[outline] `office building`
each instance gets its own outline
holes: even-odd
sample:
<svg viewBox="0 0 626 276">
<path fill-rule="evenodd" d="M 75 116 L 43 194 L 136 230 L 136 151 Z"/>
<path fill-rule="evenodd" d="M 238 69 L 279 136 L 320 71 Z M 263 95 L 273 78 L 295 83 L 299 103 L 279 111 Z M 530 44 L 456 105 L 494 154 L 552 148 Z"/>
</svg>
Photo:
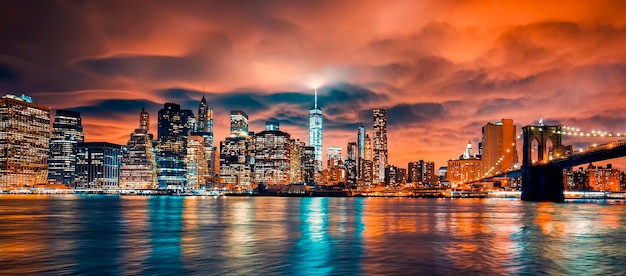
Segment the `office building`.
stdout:
<svg viewBox="0 0 626 276">
<path fill-rule="evenodd" d="M 314 147 L 315 151 L 314 155 L 316 163 L 316 173 L 321 171 L 323 162 L 322 158 L 322 151 L 323 137 L 322 133 L 323 129 L 323 121 L 322 110 L 318 106 L 317 88 L 315 91 L 315 100 L 314 107 L 309 110 L 309 130 L 308 134 L 309 146 Z"/>
<path fill-rule="evenodd" d="M 27 188 L 48 183 L 48 165 L 50 130 L 50 108 L 45 106 L 33 103 L 31 98 L 25 95 L 19 96 L 8 94 L 0 98 L 0 188 L 7 189 Z"/>
<path fill-rule="evenodd" d="M 464 152 L 458 159 L 452 159 L 448 161 L 447 178 L 453 188 L 459 187 L 459 185 L 467 183 L 467 182 L 479 179 L 482 175 L 482 170 L 481 166 L 482 162 L 479 156 L 475 155 L 471 142 L 468 141 L 468 143 Z"/>
<path fill-rule="evenodd" d="M 387 109 L 374 109 L 373 112 L 374 121 L 373 126 L 373 161 L 373 180 L 374 184 L 384 184 L 385 178 L 385 169 L 387 165 L 388 159 L 387 130 Z"/>
<path fill-rule="evenodd" d="M 196 130 L 194 135 L 202 137 L 204 142 L 203 146 L 205 162 L 207 168 L 202 171 L 204 171 L 206 183 L 199 186 L 202 187 L 214 186 L 216 179 L 216 148 L 214 145 L 213 118 L 213 109 L 208 107 L 204 94 L 198 106 L 198 116 Z"/>
<path fill-rule="evenodd" d="M 172 103 L 166 103 L 163 109 L 159 110 L 158 115 L 158 128 L 157 153 L 157 177 L 160 189 L 179 190 L 186 190 L 186 171 L 185 158 L 187 143 L 187 138 L 193 131 L 195 120 L 193 114 L 190 110 L 182 110 L 178 104 Z"/>
<path fill-rule="evenodd" d="M 304 183 L 308 185 L 314 185 L 316 180 L 315 178 L 316 174 L 317 163 L 315 157 L 315 148 L 311 146 L 306 146 L 303 148 L 302 159 L 302 164 L 304 172 L 303 171 L 304 177 Z"/>
<path fill-rule="evenodd" d="M 122 159 L 122 146 L 106 142 L 85 142 L 77 144 L 77 156 L 76 175 L 74 188 L 101 189 L 115 189 L 119 188 L 120 178 L 120 167 Z"/>
<path fill-rule="evenodd" d="M 363 157 L 361 160 L 361 166 L 359 171 L 358 184 L 359 186 L 368 188 L 373 185 L 378 185 L 373 182 L 373 171 L 374 167 L 373 162 L 373 156 L 372 143 L 370 138 L 368 134 L 366 134 L 364 140 L 364 152 Z"/>
<path fill-rule="evenodd" d="M 255 183 L 269 185 L 287 185 L 291 183 L 291 159 L 290 155 L 292 146 L 289 134 L 280 130 L 277 122 L 266 122 L 266 127 L 264 131 L 255 134 L 255 156 L 254 179 Z"/>
<path fill-rule="evenodd" d="M 247 137 L 248 135 L 248 116 L 244 111 L 238 110 L 233 110 L 231 111 L 230 120 L 230 130 L 231 136 L 240 137 Z"/>
<path fill-rule="evenodd" d="M 74 181 L 76 170 L 76 147 L 77 143 L 84 142 L 84 136 L 80 113 L 78 112 L 66 110 L 57 110 L 55 116 L 49 144 L 50 152 L 48 162 L 49 167 L 48 176 L 48 182 L 54 184 L 63 184 L 70 187 Z"/>
<path fill-rule="evenodd" d="M 203 137 L 201 136 L 192 135 L 187 138 L 187 144 L 185 158 L 186 173 L 185 177 L 187 181 L 186 189 L 191 190 L 197 190 L 207 185 L 208 181 L 207 175 L 208 165 L 204 155 L 205 153 L 205 142 Z"/>
<path fill-rule="evenodd" d="M 122 152 L 122 161 L 120 169 L 120 189 L 153 189 L 158 188 L 156 160 L 155 150 L 153 141 L 154 137 L 149 131 L 150 121 L 148 112 L 143 109 L 139 117 L 139 127 L 134 130 Z"/>
<path fill-rule="evenodd" d="M 495 174 L 510 169 L 517 165 L 518 161 L 518 157 L 516 147 L 516 127 L 513 123 L 513 119 L 503 119 L 498 122 L 488 122 L 482 129 L 482 142 L 481 151 L 482 167 L 486 175 L 487 174 Z"/>
<path fill-rule="evenodd" d="M 295 139 L 297 140 L 291 140 L 290 161 L 290 184 L 300 184 L 304 183 L 304 169 L 303 162 L 304 147 L 306 146 L 305 142 Z"/>
<path fill-rule="evenodd" d="M 430 161 L 419 160 L 419 161 L 408 162 L 408 179 L 407 181 L 416 185 L 422 185 L 428 187 L 435 187 L 438 183 L 438 179 L 436 174 L 434 162 Z"/>
<path fill-rule="evenodd" d="M 343 161 L 342 154 L 342 150 L 340 146 L 329 146 L 327 149 L 327 167 L 329 168 L 333 168 L 337 166 L 340 161 Z"/>
</svg>

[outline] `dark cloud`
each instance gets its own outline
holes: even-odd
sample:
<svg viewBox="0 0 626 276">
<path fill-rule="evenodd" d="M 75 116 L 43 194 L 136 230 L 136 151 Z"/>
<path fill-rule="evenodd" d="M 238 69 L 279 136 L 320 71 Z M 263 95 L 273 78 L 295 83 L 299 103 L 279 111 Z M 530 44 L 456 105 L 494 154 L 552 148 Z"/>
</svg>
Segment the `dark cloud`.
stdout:
<svg viewBox="0 0 626 276">
<path fill-rule="evenodd" d="M 400 104 L 387 109 L 388 115 L 388 121 L 390 126 L 396 126 L 401 127 L 414 125 L 438 119 L 440 119 L 446 115 L 446 112 L 442 104 L 436 103 L 416 103 L 414 104 Z"/>
<path fill-rule="evenodd" d="M 126 115 L 131 114 L 139 114 L 143 108 L 154 113 L 163 107 L 163 105 L 146 100 L 135 100 L 115 99 L 107 100 L 95 102 L 88 106 L 79 106 L 68 109 L 70 110 L 77 111 L 88 117 L 122 118 Z"/>
<path fill-rule="evenodd" d="M 19 82 L 20 80 L 20 76 L 18 72 L 12 68 L 8 66 L 1 64 L 0 65 L 0 82 L 15 83 Z"/>
</svg>

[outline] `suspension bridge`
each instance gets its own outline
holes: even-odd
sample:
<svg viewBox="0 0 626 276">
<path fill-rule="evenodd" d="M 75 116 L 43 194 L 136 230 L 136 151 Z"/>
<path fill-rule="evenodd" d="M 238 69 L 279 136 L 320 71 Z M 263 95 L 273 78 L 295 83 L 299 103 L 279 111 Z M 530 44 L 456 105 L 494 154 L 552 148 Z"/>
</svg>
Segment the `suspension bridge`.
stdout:
<svg viewBox="0 0 626 276">
<path fill-rule="evenodd" d="M 529 201 L 551 201 L 560 202 L 564 201 L 564 186 L 563 169 L 589 163 L 612 159 L 626 156 L 626 134 L 600 131 L 582 131 L 578 128 L 560 125 L 540 125 L 531 125 L 523 127 L 518 140 L 522 140 L 522 157 L 521 168 L 508 166 L 506 170 L 496 171 L 492 167 L 480 178 L 467 182 L 470 183 L 488 181 L 505 177 L 522 177 L 522 190 L 521 199 Z M 595 144 L 591 146 L 575 150 L 570 146 L 562 145 L 563 136 L 577 137 L 578 141 L 586 138 L 608 138 L 614 140 L 603 144 Z M 514 142 L 509 150 L 517 150 Z M 498 162 L 506 162 L 504 154 Z M 537 159 L 533 159 L 533 154 L 536 149 Z M 532 147 L 535 142 L 537 147 Z M 553 145 L 548 147 L 549 143 Z"/>
</svg>

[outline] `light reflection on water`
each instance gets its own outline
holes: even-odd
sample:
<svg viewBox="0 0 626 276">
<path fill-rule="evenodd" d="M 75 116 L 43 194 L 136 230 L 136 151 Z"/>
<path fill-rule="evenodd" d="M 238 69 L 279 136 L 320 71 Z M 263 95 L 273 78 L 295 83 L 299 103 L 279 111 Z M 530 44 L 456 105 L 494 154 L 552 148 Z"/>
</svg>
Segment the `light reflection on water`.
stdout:
<svg viewBox="0 0 626 276">
<path fill-rule="evenodd" d="M 626 238 L 626 205 L 597 202 L 556 204 L 552 203 L 529 203 L 516 200 L 364 198 L 196 197 L 157 197 L 0 195 L 0 275 L 27 274 L 55 274 L 178 275 L 201 274 L 259 275 L 414 274 L 449 275 L 457 273 L 514 275 L 531 274 L 621 274 L 626 261 L 623 243 Z"/>
</svg>

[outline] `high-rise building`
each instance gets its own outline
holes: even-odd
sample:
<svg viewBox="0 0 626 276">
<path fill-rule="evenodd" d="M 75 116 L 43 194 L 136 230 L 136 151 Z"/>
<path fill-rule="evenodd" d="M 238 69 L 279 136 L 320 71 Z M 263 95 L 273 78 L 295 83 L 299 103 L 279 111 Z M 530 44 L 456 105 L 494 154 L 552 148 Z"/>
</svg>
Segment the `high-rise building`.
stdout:
<svg viewBox="0 0 626 276">
<path fill-rule="evenodd" d="M 242 137 L 247 137 L 248 135 L 248 115 L 244 112 L 240 110 L 233 110 L 231 111 L 230 122 L 230 130 L 231 136 Z"/>
<path fill-rule="evenodd" d="M 588 187 L 593 190 L 597 190 L 617 192 L 621 190 L 620 183 L 620 177 L 621 173 L 619 169 L 612 167 L 612 164 L 607 164 L 606 169 L 601 166 L 596 166 L 589 164 L 586 172 L 588 183 Z"/>
<path fill-rule="evenodd" d="M 475 155 L 470 141 L 468 143 L 464 152 L 458 159 L 452 159 L 448 161 L 447 177 L 452 187 L 458 187 L 460 184 L 480 178 L 482 174 L 481 161 L 480 156 Z"/>
<path fill-rule="evenodd" d="M 333 168 L 337 166 L 340 161 L 343 161 L 342 155 L 342 151 L 340 146 L 329 146 L 327 149 L 327 167 L 329 168 Z"/>
<path fill-rule="evenodd" d="M 293 184 L 297 184 L 304 183 L 304 167 L 302 161 L 303 160 L 304 148 L 306 146 L 305 142 L 295 139 L 297 140 L 291 140 L 290 163 L 290 182 Z"/>
<path fill-rule="evenodd" d="M 157 176 L 156 158 L 154 150 L 153 137 L 149 130 L 149 115 L 143 108 L 139 118 L 139 125 L 130 136 L 126 146 L 122 149 L 122 161 L 120 169 L 120 189 L 153 189 L 158 187 Z"/>
<path fill-rule="evenodd" d="M 252 188 L 253 180 L 253 172 L 255 161 L 254 155 L 255 147 L 254 136 L 249 136 L 248 127 L 248 117 L 246 113 L 240 110 L 232 110 L 230 120 L 230 136 L 220 143 L 220 164 L 219 175 L 221 180 L 220 183 L 223 187 L 227 187 L 231 189 L 243 189 L 247 190 Z"/>
<path fill-rule="evenodd" d="M 193 114 L 190 110 L 181 110 L 180 105 L 173 103 L 166 103 L 163 109 L 159 110 L 157 152 L 157 177 L 160 189 L 181 190 L 186 189 L 186 171 L 185 158 L 187 142 L 187 138 L 193 131 L 193 125 L 190 123 L 195 122 Z"/>
<path fill-rule="evenodd" d="M 266 185 L 287 185 L 291 183 L 291 159 L 290 155 L 291 149 L 291 140 L 289 134 L 280 130 L 277 122 L 266 122 L 266 128 L 263 132 L 256 133 L 255 140 L 255 154 L 254 181 L 257 183 L 262 183 Z"/>
<path fill-rule="evenodd" d="M 404 179 L 406 171 L 393 165 L 387 165 L 385 169 L 385 182 L 388 185 L 392 186 L 396 186 L 401 185 L 405 183 Z"/>
<path fill-rule="evenodd" d="M 318 106 L 317 89 L 315 89 L 315 102 L 314 107 L 309 110 L 309 130 L 308 134 L 309 145 L 315 148 L 316 172 L 321 171 L 323 162 L 322 158 L 322 141 L 323 137 L 322 133 L 323 127 L 323 121 L 322 110 Z"/>
<path fill-rule="evenodd" d="M 387 131 L 387 109 L 374 109 L 373 112 L 374 121 L 373 126 L 373 178 L 374 184 L 383 184 L 385 179 L 384 178 L 385 170 L 388 160 Z"/>
<path fill-rule="evenodd" d="M 369 187 L 375 184 L 373 181 L 373 156 L 372 143 L 370 138 L 368 134 L 366 134 L 364 140 L 364 153 L 363 158 L 361 161 L 361 167 L 359 173 L 358 182 L 359 186 L 365 187 Z"/>
<path fill-rule="evenodd" d="M 315 148 L 311 146 L 305 146 L 303 149 L 302 159 L 304 179 L 304 183 L 308 185 L 313 185 L 315 182 L 316 169 L 317 163 L 315 159 Z"/>
<path fill-rule="evenodd" d="M 500 121 L 487 123 L 482 129 L 482 152 L 481 156 L 482 162 L 482 168 L 485 174 L 501 172 L 514 167 L 518 162 L 518 157 L 516 149 L 516 127 L 513 123 L 513 119 L 503 119 Z"/>
<path fill-rule="evenodd" d="M 356 188 L 357 186 L 358 173 L 357 166 L 357 161 L 356 163 L 358 150 L 357 142 L 349 142 L 346 148 L 346 160 L 344 164 L 346 172 L 346 183 L 348 187 L 352 188 Z"/>
<path fill-rule="evenodd" d="M 119 188 L 120 174 L 120 168 L 122 157 L 122 146 L 120 145 L 104 142 L 85 142 L 77 144 L 77 154 L 76 177 L 74 187 L 79 188 L 106 189 L 114 189 Z"/>
<path fill-rule="evenodd" d="M 194 135 L 187 138 L 187 144 L 185 158 L 186 173 L 185 177 L 187 181 L 187 185 L 186 188 L 192 190 L 196 190 L 207 185 L 207 177 L 206 170 L 208 170 L 207 160 L 205 158 L 205 142 L 203 137 Z"/>
<path fill-rule="evenodd" d="M 50 107 L 34 104 L 29 96 L 24 95 L 18 96 L 7 94 L 0 99 L 0 188 L 8 189 L 32 187 L 39 184 L 46 184 L 48 180 L 48 164 L 50 129 Z"/>
<path fill-rule="evenodd" d="M 213 120 L 213 109 L 208 107 L 205 97 L 203 96 L 199 104 L 198 111 L 198 117 L 195 135 L 202 137 L 204 142 L 203 148 L 204 152 L 205 163 L 208 167 L 204 170 L 206 183 L 204 184 L 201 183 L 200 186 L 214 184 L 216 171 L 216 148 L 214 145 Z"/>
<path fill-rule="evenodd" d="M 438 179 L 436 174 L 434 162 L 430 161 L 419 160 L 419 161 L 408 162 L 408 181 L 416 185 L 421 185 L 433 187 L 433 186 L 437 185 Z"/>
<path fill-rule="evenodd" d="M 49 144 L 50 152 L 48 162 L 49 167 L 48 178 L 48 182 L 56 184 L 64 184 L 68 186 L 72 185 L 74 181 L 76 169 L 76 147 L 77 143 L 84 142 L 84 136 L 80 113 L 75 111 L 63 110 L 57 110 L 56 112 Z"/>
<path fill-rule="evenodd" d="M 241 137 L 228 137 L 223 141 L 220 142 L 220 151 L 219 174 L 223 187 L 234 188 L 250 189 L 253 183 L 253 179 L 252 177 L 254 157 L 250 154 L 254 142 L 253 138 L 240 136 Z"/>
</svg>

